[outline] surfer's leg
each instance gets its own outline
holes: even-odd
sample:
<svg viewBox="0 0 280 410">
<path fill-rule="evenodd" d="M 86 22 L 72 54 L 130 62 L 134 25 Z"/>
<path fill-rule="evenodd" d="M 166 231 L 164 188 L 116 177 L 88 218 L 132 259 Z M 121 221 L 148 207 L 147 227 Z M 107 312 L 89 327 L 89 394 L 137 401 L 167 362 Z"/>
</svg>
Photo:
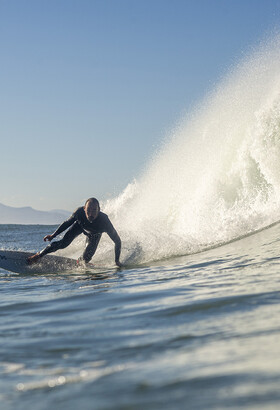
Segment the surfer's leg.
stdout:
<svg viewBox="0 0 280 410">
<path fill-rule="evenodd" d="M 40 258 L 49 253 L 55 252 L 59 249 L 63 249 L 69 245 L 76 237 L 82 233 L 82 230 L 80 226 L 75 222 L 69 229 L 61 240 L 53 242 L 41 251 L 31 256 L 27 259 L 27 264 L 32 264 L 39 260 Z"/>
<path fill-rule="evenodd" d="M 70 245 L 70 244 L 76 237 L 82 233 L 82 230 L 80 226 L 76 221 L 68 230 L 65 234 L 64 236 L 61 240 L 55 241 L 50 244 L 47 246 L 41 251 L 31 256 L 27 259 L 27 264 L 32 264 L 47 254 L 54 252 L 60 249 L 63 249 Z"/>
<path fill-rule="evenodd" d="M 101 234 L 96 234 L 89 237 L 88 236 L 88 240 L 86 248 L 83 254 L 82 259 L 87 263 L 90 261 L 94 254 L 96 250 L 98 245 L 101 238 Z"/>
<path fill-rule="evenodd" d="M 74 223 L 69 229 L 61 240 L 55 241 L 53 242 L 37 254 L 39 258 L 45 255 L 56 251 L 60 249 L 63 249 L 70 245 L 70 244 L 76 237 L 82 233 L 82 229 L 78 223 Z"/>
</svg>

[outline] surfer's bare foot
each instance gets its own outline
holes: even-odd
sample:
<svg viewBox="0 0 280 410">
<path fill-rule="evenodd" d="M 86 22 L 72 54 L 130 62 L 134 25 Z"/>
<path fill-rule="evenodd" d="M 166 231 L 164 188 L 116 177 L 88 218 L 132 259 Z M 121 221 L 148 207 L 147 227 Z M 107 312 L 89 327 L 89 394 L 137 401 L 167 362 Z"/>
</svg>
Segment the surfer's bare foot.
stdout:
<svg viewBox="0 0 280 410">
<path fill-rule="evenodd" d="M 27 258 L 27 262 L 28 264 L 32 264 L 36 262 L 40 257 L 40 256 L 39 252 Z"/>
</svg>

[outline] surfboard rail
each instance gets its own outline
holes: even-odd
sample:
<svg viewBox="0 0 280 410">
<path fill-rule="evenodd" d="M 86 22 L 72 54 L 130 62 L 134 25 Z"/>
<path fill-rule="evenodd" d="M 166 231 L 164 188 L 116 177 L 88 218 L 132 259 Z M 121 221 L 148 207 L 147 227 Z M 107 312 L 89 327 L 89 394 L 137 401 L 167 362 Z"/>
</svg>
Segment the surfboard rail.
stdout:
<svg viewBox="0 0 280 410">
<path fill-rule="evenodd" d="M 11 272 L 20 273 L 56 273 L 77 270 L 79 267 L 77 260 L 69 258 L 53 255 L 47 255 L 43 257 L 39 260 L 32 264 L 28 264 L 27 258 L 35 253 L 19 251 L 4 250 L 0 250 L 0 268 Z"/>
</svg>

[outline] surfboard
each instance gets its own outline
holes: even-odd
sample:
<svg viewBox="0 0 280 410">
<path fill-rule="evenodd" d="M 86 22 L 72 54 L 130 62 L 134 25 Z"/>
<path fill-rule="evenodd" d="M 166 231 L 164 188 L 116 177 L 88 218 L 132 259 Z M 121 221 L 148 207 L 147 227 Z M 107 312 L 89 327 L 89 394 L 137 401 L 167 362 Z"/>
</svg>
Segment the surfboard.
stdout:
<svg viewBox="0 0 280 410">
<path fill-rule="evenodd" d="M 22 274 L 36 273 L 40 273 L 44 274 L 49 273 L 59 273 L 69 271 L 73 271 L 82 268 L 78 264 L 76 260 L 59 256 L 51 255 L 47 255 L 32 264 L 27 264 L 27 258 L 35 253 L 15 251 L 0 250 L 0 268 L 5 269 L 5 270 Z"/>
</svg>

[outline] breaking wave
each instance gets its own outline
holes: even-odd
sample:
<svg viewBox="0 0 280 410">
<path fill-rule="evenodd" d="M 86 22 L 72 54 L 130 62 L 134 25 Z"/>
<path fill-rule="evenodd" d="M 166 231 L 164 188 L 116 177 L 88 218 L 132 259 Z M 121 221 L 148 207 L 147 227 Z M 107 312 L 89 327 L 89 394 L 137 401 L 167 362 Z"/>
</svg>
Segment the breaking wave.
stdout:
<svg viewBox="0 0 280 410">
<path fill-rule="evenodd" d="M 280 35 L 272 40 L 262 45 L 230 72 L 227 77 L 199 106 L 186 116 L 163 144 L 141 177 L 129 184 L 119 196 L 102 204 L 103 211 L 108 213 L 120 234 L 123 242 L 123 260 L 128 263 L 142 263 L 200 251 L 209 247 L 224 243 L 263 228 L 280 219 Z M 112 243 L 103 238 L 103 243 L 95 258 L 102 260 L 109 251 L 112 259 Z"/>
</svg>

